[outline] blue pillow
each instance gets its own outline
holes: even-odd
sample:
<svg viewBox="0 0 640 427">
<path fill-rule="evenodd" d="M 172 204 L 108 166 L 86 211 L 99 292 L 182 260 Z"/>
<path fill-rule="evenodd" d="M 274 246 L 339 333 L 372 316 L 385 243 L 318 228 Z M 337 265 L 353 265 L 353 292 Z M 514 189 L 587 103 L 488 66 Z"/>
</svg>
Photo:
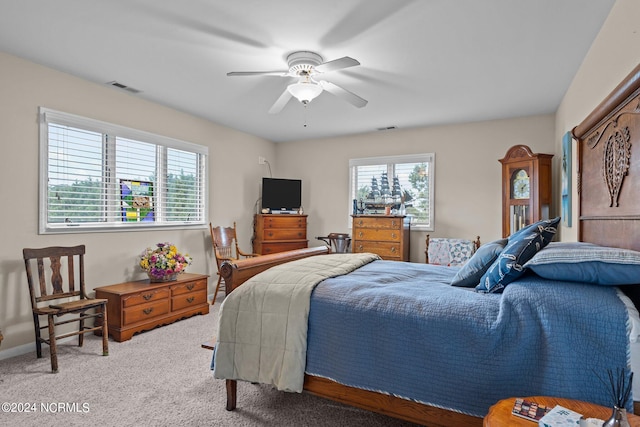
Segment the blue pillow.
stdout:
<svg viewBox="0 0 640 427">
<path fill-rule="evenodd" d="M 540 221 L 517 232 L 510 236 L 507 245 L 496 260 L 482 277 L 480 283 L 475 287 L 476 291 L 484 293 L 490 293 L 501 292 L 507 285 L 521 276 L 525 273 L 524 264 L 528 261 L 539 251 L 549 244 L 555 235 L 557 230 L 557 225 L 561 219 L 559 217 L 553 219 Z"/>
<path fill-rule="evenodd" d="M 467 287 L 474 287 L 478 285 L 482 277 L 488 269 L 498 257 L 508 242 L 508 238 L 493 241 L 480 246 L 474 254 L 460 269 L 455 275 L 451 284 L 452 286 Z"/>
<path fill-rule="evenodd" d="M 590 283 L 594 284 L 615 286 L 619 285 L 640 284 L 640 252 L 631 250 L 602 246 L 581 242 L 564 242 L 558 243 L 554 242 L 535 256 L 523 266 L 530 269 L 540 276 L 547 279 Z"/>
</svg>

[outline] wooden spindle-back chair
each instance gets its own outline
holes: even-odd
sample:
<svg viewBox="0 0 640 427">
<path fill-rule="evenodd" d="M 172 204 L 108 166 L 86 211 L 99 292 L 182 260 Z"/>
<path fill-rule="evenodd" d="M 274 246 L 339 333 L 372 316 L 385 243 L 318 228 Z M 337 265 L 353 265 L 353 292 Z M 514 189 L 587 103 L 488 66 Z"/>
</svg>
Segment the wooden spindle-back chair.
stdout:
<svg viewBox="0 0 640 427">
<path fill-rule="evenodd" d="M 107 299 L 88 298 L 85 287 L 84 266 L 85 245 L 69 247 L 49 247 L 37 249 L 23 248 L 23 255 L 31 300 L 36 341 L 37 358 L 42 358 L 42 343 L 48 344 L 50 349 L 52 372 L 58 372 L 58 365 L 56 341 L 63 338 L 78 335 L 78 346 L 83 346 L 84 334 L 98 331 L 102 333 L 103 356 L 108 354 Z M 57 335 L 56 326 L 79 321 L 78 330 Z M 47 326 L 40 326 L 40 316 L 47 316 Z M 96 321 L 93 326 L 87 326 L 85 322 L 91 319 Z M 47 338 L 42 336 L 41 329 L 47 329 Z M 34 278 L 33 269 L 38 273 Z M 63 315 L 66 319 L 58 319 Z"/>
<path fill-rule="evenodd" d="M 240 250 L 236 233 L 236 222 L 234 222 L 232 227 L 225 227 L 219 226 L 213 227 L 210 222 L 210 230 L 216 263 L 218 270 L 218 278 L 215 290 L 211 304 L 215 303 L 222 279 L 220 272 L 220 267 L 224 261 L 235 261 L 243 257 L 252 257 L 259 256 L 259 254 L 251 253 L 246 253 Z"/>
</svg>

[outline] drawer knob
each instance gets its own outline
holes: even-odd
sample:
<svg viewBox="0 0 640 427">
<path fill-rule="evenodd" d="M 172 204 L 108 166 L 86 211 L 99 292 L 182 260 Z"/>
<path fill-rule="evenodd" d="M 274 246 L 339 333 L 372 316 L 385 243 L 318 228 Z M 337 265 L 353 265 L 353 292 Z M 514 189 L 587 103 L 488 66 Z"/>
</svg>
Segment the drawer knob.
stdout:
<svg viewBox="0 0 640 427">
<path fill-rule="evenodd" d="M 392 253 L 395 253 L 396 252 L 396 248 L 395 247 L 391 247 L 391 249 L 390 249 Z"/>
<path fill-rule="evenodd" d="M 192 303 L 195 299 L 195 297 L 189 297 L 185 300 L 189 303 Z"/>
<path fill-rule="evenodd" d="M 363 245 L 359 245 L 358 248 L 359 251 L 363 251 L 364 248 Z"/>
<path fill-rule="evenodd" d="M 364 234 L 361 230 L 359 233 L 359 237 L 361 238 L 365 235 Z"/>
<path fill-rule="evenodd" d="M 396 233 L 392 233 L 391 236 L 393 239 L 396 239 L 397 237 Z"/>
<path fill-rule="evenodd" d="M 391 224 L 393 225 L 391 226 L 396 226 L 397 225 L 395 220 L 392 220 Z"/>
<path fill-rule="evenodd" d="M 151 299 L 152 297 L 153 299 L 153 294 L 146 294 L 142 295 L 142 298 L 147 301 Z"/>
<path fill-rule="evenodd" d="M 195 284 L 194 283 L 190 283 L 186 285 L 186 288 L 191 291 L 194 288 Z"/>
<path fill-rule="evenodd" d="M 362 226 L 364 222 L 362 221 L 364 220 L 361 220 L 357 223 L 361 226 Z"/>
<path fill-rule="evenodd" d="M 149 307 L 151 308 L 147 308 L 143 310 L 143 313 L 146 315 L 148 315 L 152 313 L 153 311 L 153 307 Z"/>
</svg>

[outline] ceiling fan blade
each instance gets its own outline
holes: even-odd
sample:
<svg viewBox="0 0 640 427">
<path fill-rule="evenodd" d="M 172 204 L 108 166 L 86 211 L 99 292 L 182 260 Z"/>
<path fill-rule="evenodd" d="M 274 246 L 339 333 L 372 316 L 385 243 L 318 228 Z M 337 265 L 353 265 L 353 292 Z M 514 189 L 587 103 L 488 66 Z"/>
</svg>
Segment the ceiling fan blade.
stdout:
<svg viewBox="0 0 640 427">
<path fill-rule="evenodd" d="M 333 83 L 326 81 L 319 81 L 319 83 L 323 88 L 323 89 L 337 97 L 353 105 L 358 108 L 361 108 L 367 105 L 368 101 L 353 93 Z"/>
<path fill-rule="evenodd" d="M 259 71 L 237 72 L 229 72 L 228 71 L 227 76 L 254 76 L 258 75 L 263 76 L 267 75 L 268 76 L 288 76 L 288 70 L 284 71 Z"/>
<path fill-rule="evenodd" d="M 280 96 L 268 111 L 269 114 L 276 114 L 280 112 L 286 105 L 292 97 L 291 93 L 289 92 L 287 88 L 286 88 Z"/>
<path fill-rule="evenodd" d="M 315 69 L 318 72 L 323 73 L 342 69 L 354 66 L 361 65 L 358 61 L 350 57 L 346 56 L 341 58 L 323 63 L 316 66 Z"/>
</svg>

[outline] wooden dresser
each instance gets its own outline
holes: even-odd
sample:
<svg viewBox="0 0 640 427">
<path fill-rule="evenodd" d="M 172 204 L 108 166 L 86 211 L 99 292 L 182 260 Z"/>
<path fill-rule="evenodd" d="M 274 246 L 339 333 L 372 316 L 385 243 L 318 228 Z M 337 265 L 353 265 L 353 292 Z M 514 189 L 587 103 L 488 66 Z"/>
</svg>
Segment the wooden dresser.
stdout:
<svg viewBox="0 0 640 427">
<path fill-rule="evenodd" d="M 96 298 L 104 298 L 108 300 L 107 307 L 107 314 L 109 333 L 117 342 L 129 340 L 136 333 L 171 323 L 177 320 L 197 314 L 206 314 L 210 311 L 207 299 L 207 275 L 184 273 L 179 275 L 177 280 L 168 282 L 151 283 L 148 279 L 117 284 L 95 288 Z"/>
<path fill-rule="evenodd" d="M 307 231 L 307 215 L 279 214 L 257 214 L 254 218 L 253 252 L 263 255 L 304 248 L 308 248 Z"/>
<path fill-rule="evenodd" d="M 383 215 L 353 215 L 352 234 L 352 250 L 354 253 L 367 252 L 376 253 L 386 260 L 409 261 L 410 223 L 410 218 L 405 216 Z"/>
</svg>

